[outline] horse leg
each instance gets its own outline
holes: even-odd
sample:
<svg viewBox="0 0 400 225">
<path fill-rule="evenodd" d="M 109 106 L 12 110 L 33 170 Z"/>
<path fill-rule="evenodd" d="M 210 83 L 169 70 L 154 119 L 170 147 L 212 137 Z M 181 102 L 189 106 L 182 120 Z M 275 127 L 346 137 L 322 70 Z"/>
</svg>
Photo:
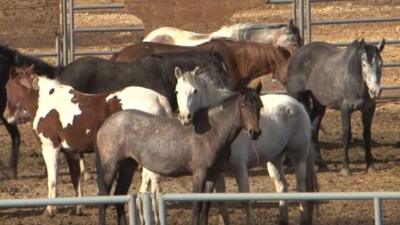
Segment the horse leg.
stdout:
<svg viewBox="0 0 400 225">
<path fill-rule="evenodd" d="M 162 192 L 161 185 L 161 175 L 154 173 L 152 173 L 151 176 L 151 191 L 153 195 L 152 202 L 153 211 L 154 215 L 154 224 L 156 225 L 160 224 L 159 218 L 158 205 L 158 197 L 161 192 Z"/>
<path fill-rule="evenodd" d="M 11 136 L 12 146 L 10 159 L 9 164 L 10 169 L 11 167 L 11 174 L 12 178 L 16 178 L 17 176 L 17 171 L 19 155 L 19 151 L 21 140 L 19 131 L 17 125 L 8 123 L 6 119 L 2 116 L 1 115 L 1 120 L 5 126 L 8 132 Z"/>
<path fill-rule="evenodd" d="M 206 180 L 206 175 L 205 171 L 197 171 L 197 172 L 193 174 L 193 193 L 200 193 L 204 192 Z M 195 201 L 193 207 L 193 225 L 200 225 L 200 217 L 201 207 L 203 202 L 199 201 Z"/>
<path fill-rule="evenodd" d="M 130 160 L 124 160 L 126 161 L 122 162 L 121 166 L 118 172 L 118 177 L 114 195 L 125 195 L 127 194 L 132 181 L 133 175 L 138 165 L 136 161 Z M 118 204 L 116 205 L 117 217 L 118 225 L 126 225 L 127 223 L 125 213 L 124 204 Z"/>
<path fill-rule="evenodd" d="M 80 154 L 72 153 L 68 151 L 64 151 L 67 161 L 70 172 L 71 181 L 72 181 L 74 188 L 76 198 L 77 197 L 82 197 L 81 179 L 81 175 L 80 160 L 81 159 Z M 77 205 L 76 210 L 76 215 L 82 215 L 82 205 Z"/>
<path fill-rule="evenodd" d="M 298 159 L 293 159 L 294 161 L 296 180 L 296 188 L 297 192 L 307 192 L 307 186 L 306 182 L 307 176 L 307 163 L 305 158 L 304 160 Z M 307 201 L 300 201 L 300 207 L 299 205 L 300 211 L 300 217 L 299 222 L 300 220 L 300 225 L 310 225 L 311 223 L 310 218 L 310 214 L 309 209 L 307 206 Z"/>
<path fill-rule="evenodd" d="M 367 172 L 372 173 L 374 173 L 376 170 L 373 163 L 373 159 L 371 151 L 371 128 L 372 120 L 374 115 L 376 104 L 375 106 L 375 102 L 371 102 L 367 107 L 366 106 L 362 112 L 363 133 L 364 144 L 365 152 L 365 159 L 367 166 Z"/>
<path fill-rule="evenodd" d="M 288 184 L 286 179 L 284 173 L 282 165 L 284 155 L 282 155 L 271 161 L 267 163 L 267 169 L 270 176 L 273 179 L 275 187 L 277 193 L 284 193 L 288 192 Z M 288 223 L 288 209 L 287 202 L 282 200 L 280 201 L 279 202 L 279 224 L 282 225 L 287 225 Z"/>
<path fill-rule="evenodd" d="M 142 168 L 142 176 L 141 185 L 139 191 L 139 193 L 145 193 L 149 191 L 149 187 L 151 182 L 150 174 L 151 172 L 145 168 Z M 145 224 L 144 217 L 143 206 L 142 202 L 140 198 L 138 198 L 137 197 L 136 202 L 138 208 L 140 224 L 143 225 Z M 152 183 L 151 185 L 153 185 Z"/>
<path fill-rule="evenodd" d="M 238 185 L 240 194 L 241 193 L 246 193 L 250 192 L 250 189 L 248 171 L 247 166 L 242 164 L 243 165 L 235 166 L 236 167 L 232 166 L 231 167 L 235 175 L 236 181 Z M 246 216 L 246 224 L 249 225 L 253 224 L 252 208 L 251 203 L 249 200 L 248 202 L 246 202 L 242 203 L 245 208 Z"/>
<path fill-rule="evenodd" d="M 82 153 L 81 152 L 79 160 L 80 170 L 80 176 L 83 177 L 84 181 L 86 181 L 90 179 L 90 174 L 87 172 L 84 158 L 84 154 Z"/>
<path fill-rule="evenodd" d="M 47 170 L 48 184 L 48 198 L 56 198 L 57 193 L 56 186 L 57 182 L 58 158 L 59 148 L 55 148 L 53 144 L 50 140 L 44 139 L 42 139 L 42 154 L 44 158 Z M 52 206 L 48 205 L 46 209 L 47 214 L 52 217 L 54 216 L 56 212 L 56 206 Z"/>
<path fill-rule="evenodd" d="M 351 126 L 350 128 L 351 120 L 351 110 L 349 106 L 345 105 L 341 107 L 341 111 L 342 129 L 343 134 L 342 132 L 343 152 L 343 158 L 342 163 L 343 169 L 342 167 L 341 173 L 346 176 L 352 175 L 351 174 L 349 167 L 348 151 L 349 145 L 349 139 L 351 131 Z"/>
<path fill-rule="evenodd" d="M 218 202 L 220 212 L 219 213 L 219 223 L 217 224 L 228 225 L 230 224 L 229 213 L 227 207 L 227 205 L 225 201 L 220 201 L 222 202 Z M 220 173 L 220 174 L 217 178 L 215 184 L 215 191 L 218 193 L 224 193 L 226 192 L 225 179 L 224 173 Z"/>
<path fill-rule="evenodd" d="M 116 168 L 117 163 L 114 163 L 113 160 L 104 160 L 104 163 L 102 163 L 99 153 L 96 150 L 96 166 L 97 182 L 99 190 L 99 196 L 109 196 L 111 192 L 112 184 L 116 175 L 117 167 Z M 101 225 L 105 225 L 105 214 L 107 206 L 106 204 L 101 204 L 100 206 L 99 204 L 99 209 L 98 224 Z"/>
<path fill-rule="evenodd" d="M 327 166 L 322 157 L 321 152 L 321 147 L 319 141 L 319 132 L 321 123 L 326 111 L 326 107 L 321 104 L 313 97 L 313 106 L 311 114 L 312 128 L 312 138 L 315 148 L 315 157 L 316 157 L 315 161 L 318 166 L 320 170 L 327 170 Z"/>
</svg>

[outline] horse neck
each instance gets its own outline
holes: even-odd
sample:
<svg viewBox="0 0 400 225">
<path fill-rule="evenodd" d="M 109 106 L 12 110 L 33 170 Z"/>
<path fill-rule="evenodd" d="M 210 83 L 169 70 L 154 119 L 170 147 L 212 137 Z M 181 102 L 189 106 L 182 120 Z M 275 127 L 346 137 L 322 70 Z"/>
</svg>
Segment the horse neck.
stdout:
<svg viewBox="0 0 400 225">
<path fill-rule="evenodd" d="M 350 49 L 347 49 L 348 50 L 343 53 L 349 57 L 348 64 L 348 70 L 349 68 L 348 74 L 354 75 L 356 76 L 351 76 L 351 79 L 355 79 L 355 81 L 361 84 L 364 84 L 362 75 L 362 71 L 361 52 L 357 49 L 358 50 L 351 49 L 354 46 L 350 46 Z M 351 52 L 346 52 L 349 51 Z"/>
<path fill-rule="evenodd" d="M 259 44 L 249 44 L 248 47 L 241 49 L 241 59 L 242 63 L 241 70 L 241 74 L 247 77 L 243 77 L 248 81 L 270 72 L 276 72 L 278 64 L 276 57 L 275 48 L 269 45 Z M 271 48 L 273 49 L 271 52 Z M 273 52 L 273 54 L 270 53 Z"/>
<path fill-rule="evenodd" d="M 206 85 L 201 92 L 206 96 L 201 96 L 200 107 L 201 108 L 212 107 L 222 103 L 222 102 L 230 97 L 232 97 L 235 93 L 227 89 L 219 89 L 215 87 L 210 85 Z"/>
<path fill-rule="evenodd" d="M 228 146 L 232 143 L 242 129 L 242 123 L 241 121 L 237 95 L 236 95 L 223 102 L 222 104 L 211 109 L 208 112 L 209 121 L 212 129 L 212 132 L 209 133 L 209 138 L 218 140 L 214 143 L 221 147 Z"/>
<path fill-rule="evenodd" d="M 278 37 L 280 36 L 279 34 L 279 30 L 281 29 L 266 28 L 254 29 L 255 28 L 251 29 L 248 32 L 247 38 L 243 40 L 267 44 L 276 45 Z"/>
</svg>

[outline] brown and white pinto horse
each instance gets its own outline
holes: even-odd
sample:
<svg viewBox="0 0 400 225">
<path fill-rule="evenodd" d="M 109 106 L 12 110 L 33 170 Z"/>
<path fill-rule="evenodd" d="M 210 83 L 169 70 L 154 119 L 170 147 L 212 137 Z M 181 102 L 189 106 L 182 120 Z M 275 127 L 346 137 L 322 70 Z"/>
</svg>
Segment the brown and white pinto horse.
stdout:
<svg viewBox="0 0 400 225">
<path fill-rule="evenodd" d="M 226 39 L 215 39 L 197 46 L 188 47 L 159 43 L 143 42 L 131 45 L 114 54 L 109 60 L 120 62 L 134 62 L 144 57 L 156 54 L 160 54 L 168 52 L 203 51 L 207 51 L 211 49 L 221 55 L 227 68 L 227 74 L 230 78 L 231 82 L 228 88 L 232 90 L 236 90 L 240 87 L 245 86 L 253 79 L 272 72 L 284 86 L 287 80 L 286 75 L 287 66 L 290 60 L 292 54 L 284 48 L 275 46 L 271 44 L 242 41 L 234 41 Z"/>
<path fill-rule="evenodd" d="M 71 87 L 33 73 L 33 68 L 11 69 L 10 78 L 6 84 L 7 98 L 7 105 L 3 116 L 11 123 L 15 123 L 28 116 L 33 119 L 33 127 L 41 142 L 43 155 L 46 163 L 48 178 L 48 198 L 56 198 L 57 166 L 57 156 L 61 149 L 65 148 L 72 181 L 77 196 L 82 196 L 80 185 L 79 153 L 93 152 L 93 142 L 98 129 L 104 120 L 113 113 L 126 109 L 135 109 L 156 115 L 171 115 L 171 109 L 168 100 L 163 96 L 151 90 L 140 87 L 128 87 L 121 90 L 105 94 L 86 94 L 76 91 Z M 48 206 L 47 211 L 50 215 L 54 215 L 56 207 Z M 80 214 L 81 206 L 77 206 L 77 213 Z"/>
</svg>

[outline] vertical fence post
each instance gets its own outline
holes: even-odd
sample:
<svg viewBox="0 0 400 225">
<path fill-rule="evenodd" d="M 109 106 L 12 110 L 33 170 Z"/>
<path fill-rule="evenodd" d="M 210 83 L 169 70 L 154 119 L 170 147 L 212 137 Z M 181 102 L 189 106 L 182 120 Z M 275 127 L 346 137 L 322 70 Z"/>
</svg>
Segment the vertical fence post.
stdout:
<svg viewBox="0 0 400 225">
<path fill-rule="evenodd" d="M 311 8 L 312 10 L 311 0 L 307 0 L 307 8 L 306 6 L 307 14 L 307 41 L 308 39 L 307 43 L 311 43 L 312 41 L 312 26 L 311 21 L 312 23 Z"/>
<path fill-rule="evenodd" d="M 68 41 L 68 29 L 67 10 L 67 0 L 62 0 L 62 65 L 64 66 L 68 64 L 68 47 L 67 49 Z"/>
<path fill-rule="evenodd" d="M 375 225 L 383 225 L 383 221 L 382 208 L 382 201 L 379 197 L 375 197 L 374 200 L 374 204 L 375 220 Z"/>
<path fill-rule="evenodd" d="M 137 219 L 136 214 L 136 196 L 134 195 L 130 195 L 129 198 L 128 206 L 129 218 L 129 225 L 136 225 L 137 223 L 136 224 Z"/>
<path fill-rule="evenodd" d="M 292 19 L 294 20 L 294 24 L 298 25 L 297 14 L 297 0 L 292 0 Z"/>
<path fill-rule="evenodd" d="M 74 61 L 74 53 L 75 55 L 74 48 L 74 32 L 75 34 L 74 27 L 74 8 L 75 4 L 74 0 L 69 0 L 70 4 L 69 17 L 69 42 L 70 46 L 71 61 Z"/>
<path fill-rule="evenodd" d="M 159 194 L 158 198 L 159 210 L 159 215 L 160 225 L 167 225 L 167 218 L 166 205 L 162 194 Z"/>
<path fill-rule="evenodd" d="M 301 35 L 304 39 L 304 0 L 299 0 L 299 26 Z"/>
<path fill-rule="evenodd" d="M 151 194 L 149 193 L 142 193 L 140 196 L 141 199 L 143 204 L 143 209 L 144 215 L 145 225 L 153 225 L 153 213 L 151 199 Z"/>
</svg>

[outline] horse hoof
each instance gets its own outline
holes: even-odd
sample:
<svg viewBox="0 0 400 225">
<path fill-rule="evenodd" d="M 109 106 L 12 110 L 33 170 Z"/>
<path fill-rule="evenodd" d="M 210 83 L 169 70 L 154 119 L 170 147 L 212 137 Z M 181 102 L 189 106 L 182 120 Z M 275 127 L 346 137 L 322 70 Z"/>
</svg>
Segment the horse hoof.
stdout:
<svg viewBox="0 0 400 225">
<path fill-rule="evenodd" d="M 376 174 L 376 172 L 377 172 L 375 167 L 373 166 L 371 166 L 367 168 L 367 173 L 370 174 Z"/>
<path fill-rule="evenodd" d="M 48 206 L 45 211 L 44 213 L 46 216 L 51 218 L 55 216 L 56 212 L 56 208 L 54 207 L 52 207 Z"/>
<path fill-rule="evenodd" d="M 341 170 L 340 173 L 344 176 L 348 177 L 352 175 L 351 174 L 350 170 L 346 168 L 345 170 L 345 168 Z"/>
</svg>

